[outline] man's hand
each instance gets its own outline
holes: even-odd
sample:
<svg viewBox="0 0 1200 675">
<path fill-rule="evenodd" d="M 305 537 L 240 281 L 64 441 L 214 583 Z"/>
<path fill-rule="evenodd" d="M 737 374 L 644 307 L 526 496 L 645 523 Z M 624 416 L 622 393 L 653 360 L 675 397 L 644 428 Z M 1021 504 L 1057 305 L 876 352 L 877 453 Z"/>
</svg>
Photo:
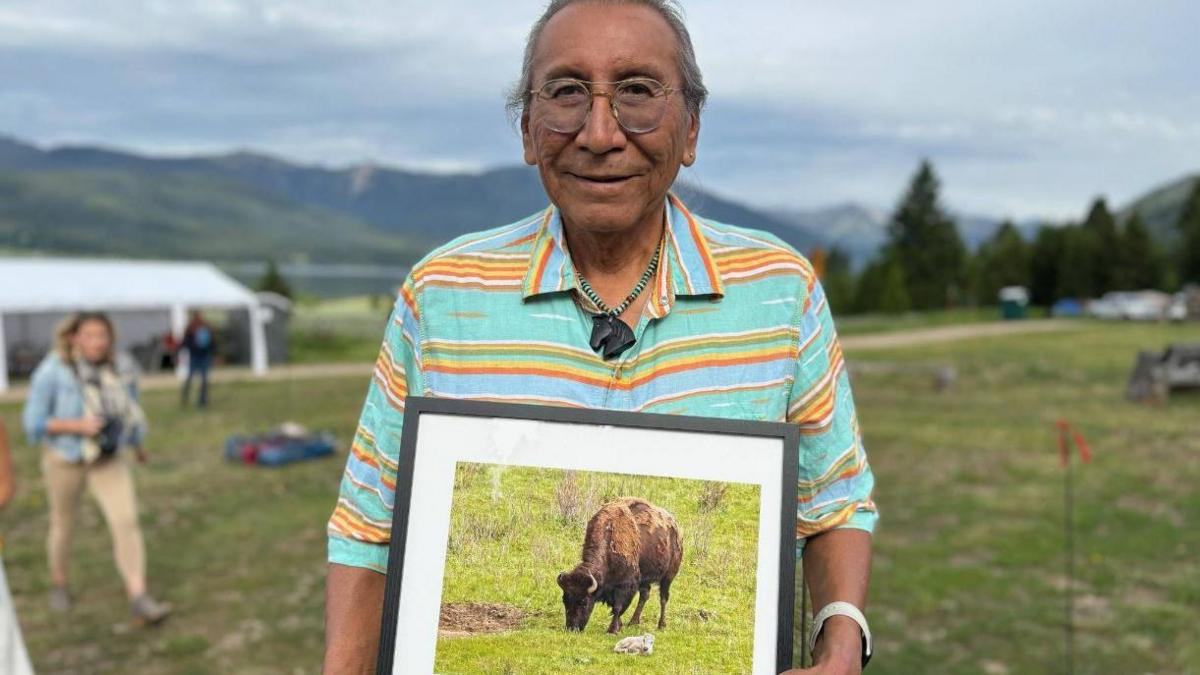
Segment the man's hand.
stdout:
<svg viewBox="0 0 1200 675">
<path fill-rule="evenodd" d="M 817 665 L 810 668 L 800 669 L 794 669 L 786 671 L 780 675 L 860 675 L 862 671 L 861 664 L 861 660 L 856 660 L 854 663 L 840 665 L 824 664 Z"/>
<path fill-rule="evenodd" d="M 147 453 L 144 447 L 140 446 L 134 447 L 134 451 L 136 459 L 139 464 L 143 464 L 147 463 L 149 458 Z"/>
<path fill-rule="evenodd" d="M 862 633 L 857 623 L 847 617 L 841 616 L 833 616 L 825 622 L 815 648 L 813 667 L 802 669 L 794 669 L 786 671 L 781 675 L 859 675 L 862 671 Z"/>
</svg>

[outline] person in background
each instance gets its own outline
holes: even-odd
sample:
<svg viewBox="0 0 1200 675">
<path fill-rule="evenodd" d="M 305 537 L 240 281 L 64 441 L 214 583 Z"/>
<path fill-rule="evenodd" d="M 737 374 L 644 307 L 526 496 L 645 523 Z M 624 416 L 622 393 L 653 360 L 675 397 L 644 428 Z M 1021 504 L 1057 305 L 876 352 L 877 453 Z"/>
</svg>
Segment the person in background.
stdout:
<svg viewBox="0 0 1200 675">
<path fill-rule="evenodd" d="M 174 369 L 178 357 L 179 345 L 178 341 L 172 332 L 168 330 L 162 335 L 161 346 L 162 353 L 158 365 L 159 369 L 165 371 Z"/>
<path fill-rule="evenodd" d="M 82 312 L 67 318 L 56 332 L 55 348 L 34 371 L 22 419 L 31 445 L 43 447 L 41 466 L 48 494 L 50 521 L 48 548 L 51 579 L 50 608 L 60 613 L 70 610 L 71 598 L 68 588 L 68 557 L 81 495 L 85 485 L 98 502 L 112 537 L 116 564 L 130 600 L 133 621 L 140 625 L 157 623 L 168 616 L 171 607 L 154 599 L 148 592 L 145 577 L 145 553 L 128 450 L 132 448 L 139 462 L 147 460 L 142 443 L 147 421 L 137 399 L 136 368 L 128 357 L 116 355 L 114 330 L 110 319 L 104 313 Z"/>
<path fill-rule="evenodd" d="M 3 564 L 3 540 L 0 538 L 0 672 L 13 675 L 32 675 L 33 671 L 23 639 L 8 586 Z M 4 508 L 15 494 L 15 483 L 7 432 L 4 422 L 0 419 L 0 509 Z"/>
<path fill-rule="evenodd" d="M 214 332 L 199 311 L 194 311 L 180 342 L 180 349 L 188 351 L 188 372 L 182 388 L 181 402 L 185 407 L 188 403 L 193 376 L 200 377 L 198 407 L 203 408 L 207 406 L 208 398 L 208 376 L 215 348 Z"/>
</svg>

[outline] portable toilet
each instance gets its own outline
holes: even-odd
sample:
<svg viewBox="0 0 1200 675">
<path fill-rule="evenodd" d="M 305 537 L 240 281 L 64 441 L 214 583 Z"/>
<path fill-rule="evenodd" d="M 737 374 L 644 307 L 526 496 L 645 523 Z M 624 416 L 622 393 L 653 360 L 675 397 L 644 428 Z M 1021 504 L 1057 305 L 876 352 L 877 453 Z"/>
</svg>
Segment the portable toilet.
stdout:
<svg viewBox="0 0 1200 675">
<path fill-rule="evenodd" d="M 1029 296 L 1028 290 L 1022 286 L 1010 286 L 1000 289 L 998 296 L 1000 303 L 1002 317 L 1006 320 L 1017 320 L 1026 318 Z"/>
</svg>

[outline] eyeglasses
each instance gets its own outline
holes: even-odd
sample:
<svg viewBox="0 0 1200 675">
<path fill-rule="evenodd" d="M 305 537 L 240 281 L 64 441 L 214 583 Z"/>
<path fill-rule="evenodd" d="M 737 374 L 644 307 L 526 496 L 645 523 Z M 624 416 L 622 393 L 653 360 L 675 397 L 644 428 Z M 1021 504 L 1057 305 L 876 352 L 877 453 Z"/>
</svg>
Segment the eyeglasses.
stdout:
<svg viewBox="0 0 1200 675">
<path fill-rule="evenodd" d="M 569 78 L 561 78 L 548 81 L 540 88 L 529 91 L 538 99 L 537 113 L 549 129 L 558 133 L 573 134 L 583 129 L 591 110 L 595 96 L 607 97 L 614 116 L 621 128 L 627 132 L 637 134 L 650 132 L 657 128 L 665 117 L 668 98 L 675 90 L 651 78 L 633 78 L 615 82 L 592 82 Z M 592 88 L 596 85 L 612 85 L 612 92 L 597 92 Z"/>
</svg>

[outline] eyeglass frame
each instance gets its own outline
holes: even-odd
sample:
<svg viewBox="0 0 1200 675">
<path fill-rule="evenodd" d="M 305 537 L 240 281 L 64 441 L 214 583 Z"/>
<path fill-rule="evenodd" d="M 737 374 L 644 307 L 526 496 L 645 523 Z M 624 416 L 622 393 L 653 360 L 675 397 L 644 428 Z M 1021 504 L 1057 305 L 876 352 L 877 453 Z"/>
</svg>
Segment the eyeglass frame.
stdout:
<svg viewBox="0 0 1200 675">
<path fill-rule="evenodd" d="M 623 84 L 642 81 L 652 82 L 663 89 L 662 98 L 667 99 L 681 89 L 668 86 L 651 77 L 634 77 L 616 81 L 589 81 L 576 78 L 564 77 L 547 80 L 540 88 L 528 90 L 533 98 L 544 101 L 550 100 L 543 98 L 541 94 L 548 85 L 557 82 L 570 82 L 582 84 L 589 95 L 588 105 L 582 116 L 582 122 L 578 128 L 569 132 L 550 129 L 556 133 L 575 134 L 582 130 L 586 125 L 593 106 L 595 97 L 602 96 L 608 99 L 610 109 L 619 126 L 624 132 L 632 134 L 643 134 L 652 132 L 659 128 L 666 115 L 665 103 L 663 115 L 653 127 L 643 130 L 632 130 L 627 128 L 621 120 L 618 106 L 614 96 L 618 87 Z M 613 85 L 613 92 L 598 92 L 593 89 L 594 85 Z"/>
</svg>

